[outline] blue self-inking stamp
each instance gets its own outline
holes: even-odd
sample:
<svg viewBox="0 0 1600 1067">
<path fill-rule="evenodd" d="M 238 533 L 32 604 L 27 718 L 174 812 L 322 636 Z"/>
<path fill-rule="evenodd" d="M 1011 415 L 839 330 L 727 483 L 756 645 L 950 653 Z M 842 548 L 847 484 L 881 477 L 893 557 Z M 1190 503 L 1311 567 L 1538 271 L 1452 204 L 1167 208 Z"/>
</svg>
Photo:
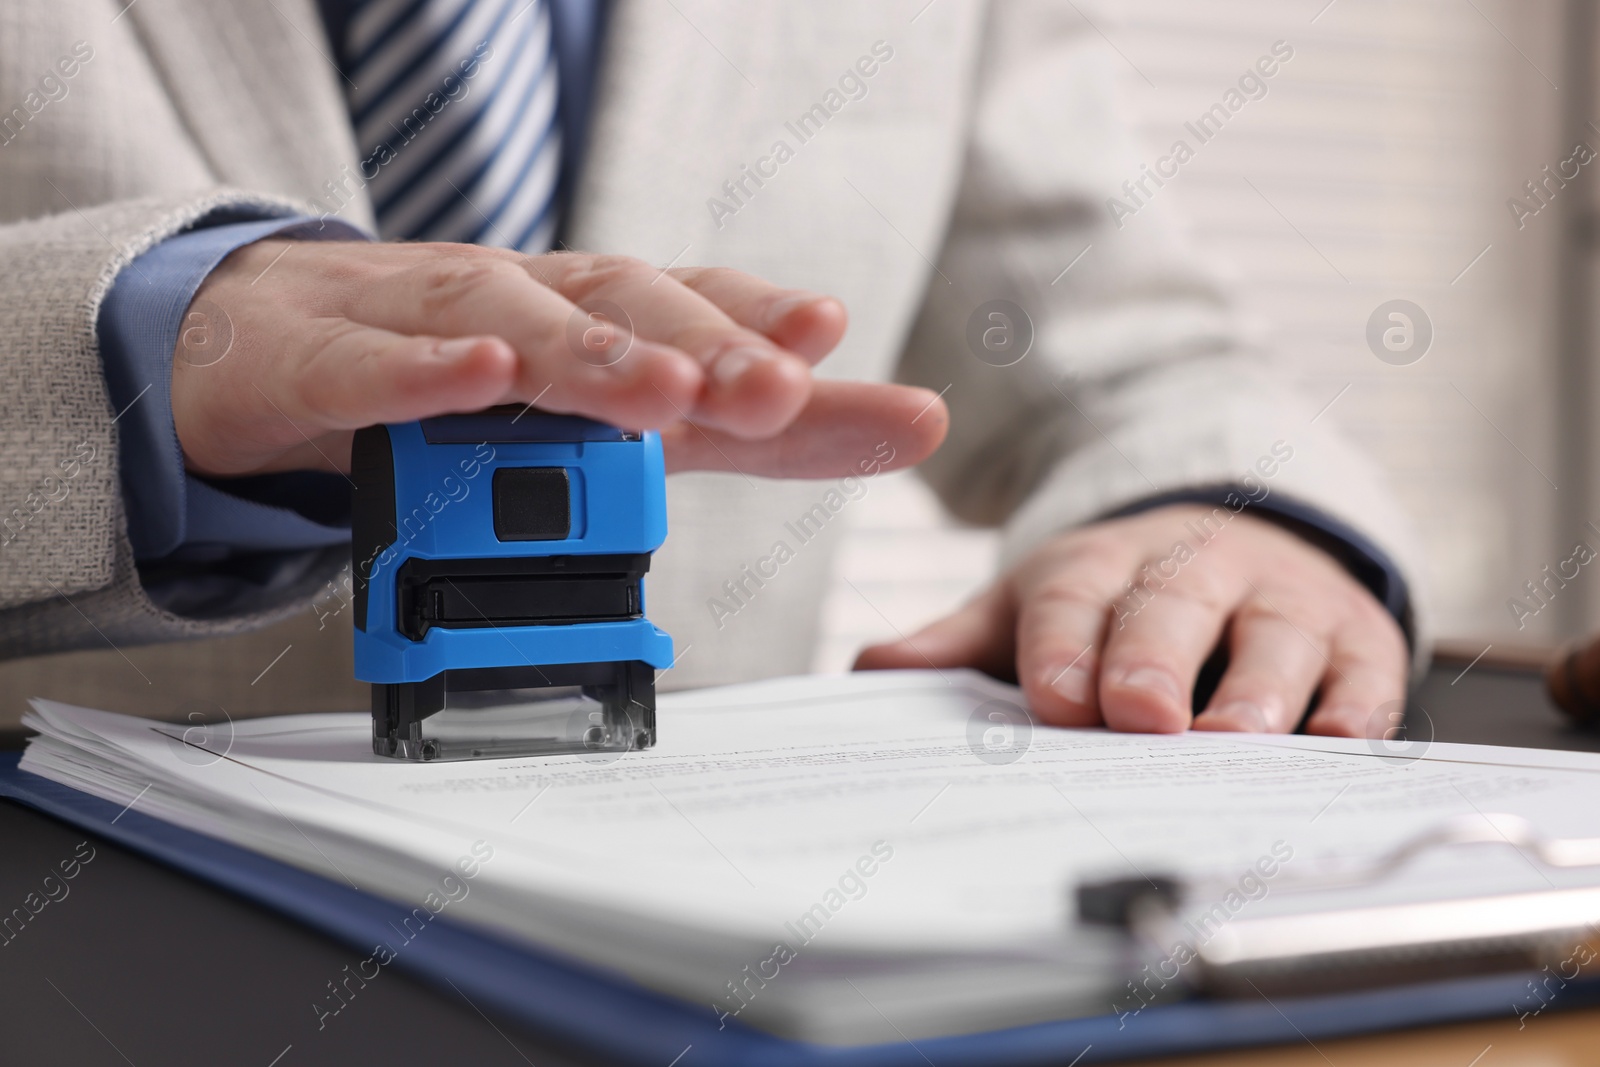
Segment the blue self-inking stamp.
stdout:
<svg viewBox="0 0 1600 1067">
<path fill-rule="evenodd" d="M 648 748 L 655 742 L 655 671 L 672 665 L 672 639 L 644 617 L 643 578 L 666 533 L 664 461 L 658 434 L 623 431 L 591 420 L 511 407 L 363 429 L 355 435 L 352 456 L 355 675 L 372 685 L 373 747 L 376 754 L 412 760 L 446 760 Z"/>
</svg>

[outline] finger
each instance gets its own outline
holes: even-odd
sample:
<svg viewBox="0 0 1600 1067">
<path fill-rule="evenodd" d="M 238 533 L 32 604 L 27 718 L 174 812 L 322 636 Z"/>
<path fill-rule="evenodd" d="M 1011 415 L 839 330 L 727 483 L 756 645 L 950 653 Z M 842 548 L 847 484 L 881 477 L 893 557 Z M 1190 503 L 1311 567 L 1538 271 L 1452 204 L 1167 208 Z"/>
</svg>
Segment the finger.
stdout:
<svg viewBox="0 0 1600 1067">
<path fill-rule="evenodd" d="M 621 309 L 634 336 L 670 345 L 694 357 L 705 370 L 706 387 L 688 414 L 700 423 L 746 439 L 760 439 L 776 435 L 796 417 L 808 398 L 811 382 L 809 362 L 779 347 L 761 333 L 739 324 L 713 302 L 667 273 L 630 258 L 610 256 L 555 256 L 542 265 L 548 273 L 553 265 L 556 288 L 583 308 L 609 304 Z M 756 295 L 776 288 L 750 278 L 740 285 L 746 299 L 760 300 Z"/>
<path fill-rule="evenodd" d="M 497 337 L 438 338 L 401 335 L 371 327 L 351 325 L 336 336 L 302 367 L 289 386 L 292 399 L 326 428 L 353 429 L 377 423 L 404 422 L 451 412 L 480 410 L 503 400 L 515 383 L 518 368 L 515 350 Z"/>
<path fill-rule="evenodd" d="M 1134 564 L 1133 552 L 1104 546 L 1059 557 L 1047 556 L 1019 572 L 1014 579 L 1020 600 L 1017 628 L 1017 674 L 1031 709 L 1043 721 L 1061 726 L 1096 726 L 1102 721 L 1096 683 L 1111 602 Z"/>
<path fill-rule="evenodd" d="M 1265 604 L 1251 600 L 1241 607 L 1230 622 L 1229 665 L 1205 711 L 1193 720 L 1194 730 L 1288 733 L 1295 728 L 1328 664 L 1320 638 L 1299 628 Z"/>
<path fill-rule="evenodd" d="M 1331 666 L 1324 680 L 1322 697 L 1306 723 L 1305 732 L 1327 736 L 1380 737 L 1397 723 L 1387 712 L 1401 709 L 1405 696 L 1409 656 L 1403 632 L 1388 614 L 1378 609 L 1351 621 L 1335 632 L 1330 653 Z"/>
<path fill-rule="evenodd" d="M 847 313 L 842 303 L 832 297 L 808 291 L 782 288 L 742 272 L 721 268 L 676 268 L 670 272 L 674 278 L 708 299 L 736 322 L 769 338 L 777 344 L 815 364 L 833 350 L 843 336 L 847 325 Z"/>
<path fill-rule="evenodd" d="M 516 379 L 517 355 L 503 340 L 491 337 L 443 338 L 405 335 L 342 321 L 304 362 L 271 362 L 239 392 L 240 407 L 228 425 L 209 424 L 200 443 L 191 434 L 185 448 L 208 457 L 203 466 L 190 458 L 190 469 L 202 474 L 225 475 L 260 470 L 348 467 L 348 446 L 335 439 L 332 452 L 320 443 L 329 431 L 348 431 L 376 423 L 408 421 L 448 412 L 478 410 L 501 401 Z M 175 372 L 175 388 L 187 388 L 189 375 Z M 307 450 L 316 452 L 318 461 L 310 461 Z"/>
<path fill-rule="evenodd" d="M 850 475 L 865 476 L 918 464 L 939 446 L 948 427 L 948 413 L 941 399 L 928 390 L 903 385 L 819 380 L 815 383 L 809 403 L 779 436 L 755 442 L 685 421 L 661 430 L 668 471 L 699 470 L 731 471 L 746 475 L 788 478 L 823 478 Z"/>
<path fill-rule="evenodd" d="M 971 667 L 998 677 L 1008 676 L 1015 662 L 1015 607 L 1005 586 L 995 586 L 974 598 L 951 614 L 905 637 L 867 647 L 860 653 L 853 666 L 854 670 L 911 669 L 954 667 Z"/>
<path fill-rule="evenodd" d="M 1113 607 L 1114 617 L 1107 634 L 1098 690 L 1102 717 L 1114 729 L 1144 732 L 1180 732 L 1190 725 L 1192 692 L 1200 667 L 1215 645 L 1240 595 L 1226 575 L 1197 573 L 1192 569 L 1200 564 L 1191 562 L 1187 571 L 1170 580 L 1162 580 L 1158 563 L 1145 568 L 1135 582 L 1135 591 L 1121 598 Z"/>
<path fill-rule="evenodd" d="M 663 272 L 707 298 L 735 322 L 761 334 L 786 349 L 816 363 L 840 342 L 848 322 L 847 310 L 836 298 L 811 291 L 781 287 L 745 272 L 719 267 L 684 267 Z M 522 257 L 528 270 L 543 284 L 554 288 L 568 276 L 563 253 L 536 257 Z M 461 248 L 417 243 L 403 243 L 386 246 L 418 263 L 439 253 L 440 247 Z M 570 259 L 582 258 L 582 253 L 565 255 Z M 484 251 L 501 254 L 500 250 L 488 249 Z"/>
<path fill-rule="evenodd" d="M 695 404 L 704 384 L 704 372 L 695 360 L 672 347 L 615 331 L 602 331 L 604 344 L 592 351 L 582 312 L 561 294 L 535 280 L 520 262 L 485 250 L 461 251 L 461 246 L 435 246 L 446 250 L 415 262 L 406 269 L 377 277 L 351 297 L 344 313 L 359 322 L 398 333 L 450 337 L 493 335 L 506 340 L 519 356 L 514 398 L 527 402 L 537 399 L 542 409 L 586 415 L 633 429 L 669 425 Z M 626 353 L 613 361 L 612 350 Z"/>
</svg>

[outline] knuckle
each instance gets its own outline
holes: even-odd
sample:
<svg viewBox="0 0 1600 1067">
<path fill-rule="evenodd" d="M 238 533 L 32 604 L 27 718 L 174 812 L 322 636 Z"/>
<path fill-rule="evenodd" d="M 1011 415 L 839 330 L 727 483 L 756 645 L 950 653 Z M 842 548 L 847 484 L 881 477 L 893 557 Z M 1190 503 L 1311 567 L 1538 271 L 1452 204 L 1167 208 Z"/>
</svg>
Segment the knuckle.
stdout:
<svg viewBox="0 0 1600 1067">
<path fill-rule="evenodd" d="M 609 254 L 588 256 L 566 274 L 560 286 L 563 295 L 579 305 L 599 293 L 653 278 L 657 271 L 641 260 L 629 256 Z"/>
<path fill-rule="evenodd" d="M 514 263 L 495 256 L 468 254 L 452 254 L 428 261 L 417 269 L 416 286 L 418 306 L 423 315 L 431 318 L 443 315 L 455 309 L 462 300 L 484 286 L 525 279 L 525 275 Z"/>
<path fill-rule="evenodd" d="M 1069 571 L 1081 573 L 1114 574 L 1131 570 L 1129 556 L 1114 537 L 1106 537 L 1103 531 L 1086 529 L 1070 533 L 1050 541 L 1038 549 L 1033 561 L 1035 568 L 1050 571 Z"/>
<path fill-rule="evenodd" d="M 1166 590 L 1176 599 L 1187 602 L 1207 612 L 1219 613 L 1228 609 L 1235 599 L 1231 583 L 1223 573 L 1191 565 L 1167 583 Z M 1262 608 L 1272 614 L 1276 614 L 1262 602 Z"/>
<path fill-rule="evenodd" d="M 1274 626 L 1286 628 L 1290 625 L 1288 617 L 1263 595 L 1253 593 L 1238 604 L 1233 615 L 1237 622 L 1242 625 Z"/>
<path fill-rule="evenodd" d="M 1104 530 L 1082 530 L 1056 543 L 1055 548 L 1063 561 L 1085 568 L 1128 568 L 1130 555 L 1117 537 Z"/>
<path fill-rule="evenodd" d="M 1092 670 L 1097 656 L 1091 643 L 1097 635 L 1091 632 L 1075 632 L 1069 628 L 1035 626 L 1024 634 L 1019 634 L 1018 657 L 1031 664 L 1059 661 L 1058 666 L 1073 662 L 1086 669 Z"/>
<path fill-rule="evenodd" d="M 1070 575 L 1059 575 L 1044 579 L 1033 587 L 1028 598 L 1031 606 L 1037 609 L 1079 611 L 1086 609 L 1099 613 L 1107 607 L 1107 598 L 1086 585 L 1082 580 Z"/>
<path fill-rule="evenodd" d="M 719 287 L 745 280 L 749 276 L 733 268 L 716 266 L 679 268 L 668 273 L 686 284 L 697 288 L 702 286 Z"/>
</svg>

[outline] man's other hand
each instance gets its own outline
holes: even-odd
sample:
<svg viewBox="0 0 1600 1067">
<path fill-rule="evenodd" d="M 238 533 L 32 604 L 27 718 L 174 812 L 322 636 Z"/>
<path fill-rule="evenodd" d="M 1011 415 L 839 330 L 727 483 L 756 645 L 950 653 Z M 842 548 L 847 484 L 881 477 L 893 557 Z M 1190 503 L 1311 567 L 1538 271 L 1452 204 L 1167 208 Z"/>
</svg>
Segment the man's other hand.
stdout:
<svg viewBox="0 0 1600 1067">
<path fill-rule="evenodd" d="M 1163 733 L 1192 729 L 1261 732 L 1294 731 L 1314 694 L 1320 694 L 1304 728 L 1314 734 L 1358 737 L 1381 733 L 1393 724 L 1379 709 L 1404 697 L 1409 656 L 1402 631 L 1384 607 L 1333 558 L 1292 532 L 1244 513 L 1217 528 L 1199 525 L 1214 509 L 1184 504 L 1087 526 L 1049 540 L 969 604 L 907 639 L 863 650 L 857 669 L 973 666 L 1004 677 L 1015 673 L 1036 716 L 1051 724 Z M 1191 717 L 1192 694 L 1201 668 L 1219 641 L 1228 648 L 1229 667 L 1205 710 Z"/>
</svg>

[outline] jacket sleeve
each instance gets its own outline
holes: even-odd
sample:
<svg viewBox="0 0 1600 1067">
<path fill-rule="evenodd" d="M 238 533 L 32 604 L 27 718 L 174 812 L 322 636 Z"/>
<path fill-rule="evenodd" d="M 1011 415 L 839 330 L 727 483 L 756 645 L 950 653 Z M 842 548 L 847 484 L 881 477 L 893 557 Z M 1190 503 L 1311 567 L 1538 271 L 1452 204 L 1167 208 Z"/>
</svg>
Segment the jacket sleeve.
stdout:
<svg viewBox="0 0 1600 1067">
<path fill-rule="evenodd" d="M 237 554 L 301 550 L 349 541 L 350 485 L 342 476 L 326 471 L 298 471 L 252 477 L 207 480 L 188 473 L 171 406 L 170 386 L 179 339 L 185 340 L 184 357 L 207 366 L 227 360 L 233 344 L 231 324 L 190 306 L 203 281 L 234 251 L 269 236 L 297 240 L 368 240 L 367 235 L 337 219 L 282 216 L 198 227 L 162 241 L 119 272 L 102 305 L 97 327 L 102 363 L 117 424 L 123 501 L 136 562 L 143 565 L 159 561 L 206 563 Z M 166 598 L 151 591 L 159 604 Z"/>
<path fill-rule="evenodd" d="M 328 581 L 347 556 L 347 548 L 334 546 L 262 567 L 236 569 L 211 597 L 191 597 L 182 615 L 156 605 L 145 590 L 129 540 L 118 465 L 117 416 L 109 397 L 95 330 L 99 311 L 112 282 L 137 257 L 164 239 L 208 220 L 306 212 L 306 205 L 221 188 L 198 195 L 117 201 L 0 226 L 0 349 L 7 373 L 0 380 L 0 638 L 0 658 L 85 647 L 118 646 L 240 632 L 276 621 L 299 608 Z M 248 597 L 236 596 L 241 581 L 254 587 Z"/>
<path fill-rule="evenodd" d="M 924 476 L 958 518 L 1005 526 L 1004 559 L 1009 563 L 1052 534 L 1134 506 L 1142 500 L 1196 487 L 1242 485 L 1258 500 L 1294 501 L 1348 527 L 1392 558 L 1410 593 L 1421 648 L 1421 570 L 1410 528 L 1375 467 L 1321 420 L 1317 408 L 1285 386 L 1272 358 L 1242 340 L 1222 288 L 1198 264 L 1167 212 L 1173 191 L 1148 180 L 1136 203 L 1122 187 L 1172 149 L 1139 155 L 1122 120 L 1104 42 L 1073 6 L 1044 0 L 997 0 L 989 9 L 957 208 L 897 374 L 902 380 L 943 391 L 953 413 L 948 443 L 922 468 Z M 1113 211 L 1112 196 L 1134 211 Z"/>
</svg>

